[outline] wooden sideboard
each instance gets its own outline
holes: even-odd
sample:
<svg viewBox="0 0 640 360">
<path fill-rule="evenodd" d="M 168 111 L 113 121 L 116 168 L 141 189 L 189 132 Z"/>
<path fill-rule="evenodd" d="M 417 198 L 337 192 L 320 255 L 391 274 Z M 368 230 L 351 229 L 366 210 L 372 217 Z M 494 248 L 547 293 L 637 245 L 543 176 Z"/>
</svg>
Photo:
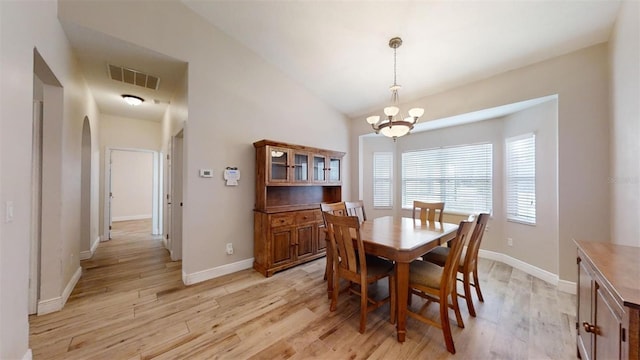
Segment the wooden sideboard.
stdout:
<svg viewBox="0 0 640 360">
<path fill-rule="evenodd" d="M 268 277 L 281 270 L 325 256 L 326 245 L 323 221 L 319 206 L 320 202 L 338 202 L 342 200 L 342 159 L 346 153 L 268 140 L 261 140 L 253 144 L 256 152 L 256 179 L 254 217 L 254 269 Z"/>
<path fill-rule="evenodd" d="M 640 247 L 632 247 L 598 242 L 576 241 L 578 248 L 577 260 L 578 266 L 577 337 L 578 356 L 584 360 L 607 359 L 627 359 L 640 360 Z"/>
</svg>

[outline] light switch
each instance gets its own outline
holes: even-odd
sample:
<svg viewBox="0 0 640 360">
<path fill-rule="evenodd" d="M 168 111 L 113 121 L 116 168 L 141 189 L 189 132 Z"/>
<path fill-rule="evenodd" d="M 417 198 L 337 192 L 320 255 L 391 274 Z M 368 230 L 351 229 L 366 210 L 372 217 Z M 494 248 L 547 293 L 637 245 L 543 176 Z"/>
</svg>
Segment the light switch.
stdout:
<svg viewBox="0 0 640 360">
<path fill-rule="evenodd" d="M 12 201 L 8 201 L 6 202 L 5 219 L 5 223 L 8 223 L 13 222 L 14 214 L 13 202 Z"/>
</svg>

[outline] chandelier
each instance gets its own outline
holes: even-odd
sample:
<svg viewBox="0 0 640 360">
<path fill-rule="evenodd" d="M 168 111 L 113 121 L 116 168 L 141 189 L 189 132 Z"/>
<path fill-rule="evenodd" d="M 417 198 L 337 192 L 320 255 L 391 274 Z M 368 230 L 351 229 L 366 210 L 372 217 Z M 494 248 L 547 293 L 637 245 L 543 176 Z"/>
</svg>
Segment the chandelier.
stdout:
<svg viewBox="0 0 640 360">
<path fill-rule="evenodd" d="M 367 117 L 366 121 L 371 125 L 375 132 L 394 139 L 394 141 L 399 137 L 406 135 L 411 131 L 418 120 L 424 113 L 424 109 L 420 108 L 413 108 L 408 111 L 408 116 L 403 118 L 398 106 L 399 100 L 398 90 L 402 87 L 396 82 L 396 49 L 402 45 L 402 39 L 399 37 L 395 37 L 389 40 L 389 47 L 393 49 L 394 53 L 394 83 L 390 86 L 391 94 L 391 106 L 385 107 L 384 110 L 385 117 L 381 120 L 379 115 L 371 116 Z"/>
</svg>

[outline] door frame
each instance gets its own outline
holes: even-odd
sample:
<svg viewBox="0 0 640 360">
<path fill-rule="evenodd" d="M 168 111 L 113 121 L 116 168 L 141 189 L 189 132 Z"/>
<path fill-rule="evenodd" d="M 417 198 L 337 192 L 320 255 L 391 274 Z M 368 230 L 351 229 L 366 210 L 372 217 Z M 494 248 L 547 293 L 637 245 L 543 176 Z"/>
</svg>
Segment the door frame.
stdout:
<svg viewBox="0 0 640 360">
<path fill-rule="evenodd" d="M 29 314 L 36 314 L 39 300 L 40 276 L 40 255 L 42 227 L 41 216 L 42 202 L 42 147 L 43 125 L 43 101 L 34 100 L 33 105 L 33 124 L 32 147 L 32 155 L 31 192 L 32 197 L 31 202 L 31 223 L 30 256 L 29 291 L 28 302 Z"/>
<path fill-rule="evenodd" d="M 103 208 L 104 212 L 104 225 L 102 241 L 107 241 L 111 239 L 111 227 L 112 223 L 111 208 L 111 177 L 112 151 L 144 152 L 152 154 L 153 168 L 152 193 L 152 235 L 162 234 L 162 228 L 163 224 L 162 217 L 162 187 L 163 185 L 161 160 L 162 156 L 160 152 L 148 149 L 119 147 L 105 147 L 104 180 L 104 204 Z"/>
</svg>

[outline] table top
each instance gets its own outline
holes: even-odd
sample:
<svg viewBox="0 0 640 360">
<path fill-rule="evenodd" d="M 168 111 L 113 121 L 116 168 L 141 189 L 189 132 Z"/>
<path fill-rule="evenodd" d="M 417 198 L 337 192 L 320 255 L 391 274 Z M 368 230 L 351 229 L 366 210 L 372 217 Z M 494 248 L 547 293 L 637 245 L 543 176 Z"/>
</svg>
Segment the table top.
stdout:
<svg viewBox="0 0 640 360">
<path fill-rule="evenodd" d="M 424 222 L 410 218 L 386 216 L 364 221 L 360 226 L 360 233 L 367 252 L 375 255 L 384 256 L 393 260 L 410 261 L 422 255 L 440 244 L 453 238 L 458 228 L 458 224 L 439 222 Z"/>
</svg>

